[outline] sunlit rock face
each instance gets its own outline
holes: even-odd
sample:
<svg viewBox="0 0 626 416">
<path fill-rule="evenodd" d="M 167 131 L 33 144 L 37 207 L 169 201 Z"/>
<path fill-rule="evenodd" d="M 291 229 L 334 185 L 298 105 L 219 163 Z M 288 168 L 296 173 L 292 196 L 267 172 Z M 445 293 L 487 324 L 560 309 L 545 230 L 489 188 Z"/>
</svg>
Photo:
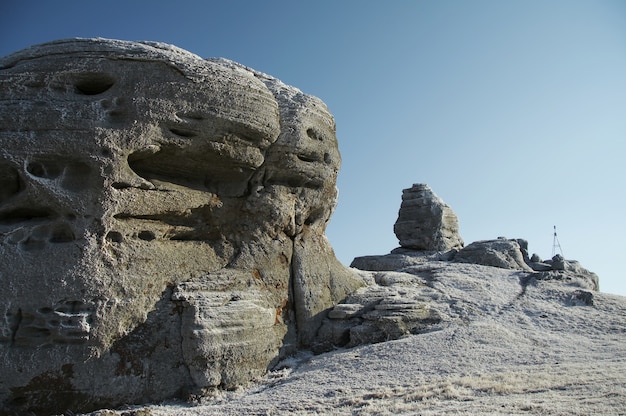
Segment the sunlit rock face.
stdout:
<svg viewBox="0 0 626 416">
<path fill-rule="evenodd" d="M 526 248 L 522 248 L 523 245 L 527 246 L 526 241 L 519 239 L 515 239 L 497 238 L 499 239 L 473 242 L 459 251 L 454 258 L 455 261 L 468 263 L 479 264 L 495 267 L 528 271 L 533 269 L 526 263 L 529 262 Z"/>
<path fill-rule="evenodd" d="M 35 46 L 0 60 L 0 271 L 4 283 L 0 289 L 0 348 L 4 356 L 0 387 L 3 411 L 46 413 L 87 410 L 127 403 L 165 399 L 218 386 L 230 388 L 259 376 L 283 354 L 311 343 L 328 310 L 363 283 L 359 277 L 338 262 L 323 232 L 338 198 L 335 185 L 340 162 L 333 119 L 323 102 L 271 77 L 226 60 L 206 60 L 170 45 L 94 39 L 71 39 Z"/>
<path fill-rule="evenodd" d="M 402 248 L 426 251 L 446 251 L 463 248 L 464 243 L 459 233 L 458 220 L 452 209 L 425 184 L 415 184 L 411 188 L 403 189 L 402 200 L 397 220 L 394 226 L 394 231 Z"/>
</svg>

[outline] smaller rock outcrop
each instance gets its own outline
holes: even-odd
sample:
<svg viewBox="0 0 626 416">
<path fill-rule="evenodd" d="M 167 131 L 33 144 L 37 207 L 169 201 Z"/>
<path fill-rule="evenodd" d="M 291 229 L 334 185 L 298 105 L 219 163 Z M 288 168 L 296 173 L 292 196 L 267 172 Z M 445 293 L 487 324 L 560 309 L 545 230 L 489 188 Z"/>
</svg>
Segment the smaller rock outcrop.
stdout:
<svg viewBox="0 0 626 416">
<path fill-rule="evenodd" d="M 566 261 L 562 255 L 556 254 L 558 255 L 553 256 L 551 265 L 553 270 L 565 270 L 566 265 Z"/>
<path fill-rule="evenodd" d="M 446 251 L 462 248 L 464 244 L 459 234 L 458 219 L 452 209 L 425 184 L 415 184 L 410 188 L 403 190 L 402 201 L 397 221 L 394 226 L 394 231 L 399 241 L 401 247 L 415 250 L 434 251 Z"/>
<path fill-rule="evenodd" d="M 434 261 L 449 261 L 453 259 L 458 250 L 452 250 L 446 253 L 421 251 L 400 248 L 393 249 L 391 253 L 384 255 L 376 255 L 362 256 L 354 258 L 350 266 L 357 269 L 371 271 L 391 271 L 403 269 L 408 267 L 420 265 Z"/>
<path fill-rule="evenodd" d="M 358 289 L 330 311 L 317 334 L 317 344 L 311 349 L 315 352 L 323 352 L 338 347 L 353 347 L 365 344 L 376 343 L 399 338 L 411 334 L 417 334 L 427 330 L 442 320 L 437 303 L 441 293 L 427 286 L 427 280 L 417 275 L 398 271 L 364 272 L 360 274 L 370 283 L 366 286 Z M 385 256 L 379 256 L 383 263 Z"/>
<path fill-rule="evenodd" d="M 535 254 L 529 256 L 527 240 L 521 239 L 509 239 L 505 237 L 474 242 L 465 247 L 458 233 L 457 216 L 426 184 L 416 184 L 404 190 L 398 220 L 393 228 L 402 245 L 388 254 L 356 257 L 350 266 L 361 271 L 361 275 L 371 282 L 351 294 L 329 312 L 318 332 L 317 343 L 313 343 L 313 350 L 324 351 L 337 347 L 349 347 L 399 338 L 406 335 L 426 332 L 456 319 L 466 322 L 477 313 L 476 304 L 464 304 L 450 292 L 441 289 L 442 282 L 472 276 L 479 282 L 485 275 L 518 276 L 520 292 L 514 295 L 516 300 L 525 295 L 529 283 L 545 282 L 546 287 L 559 287 L 564 293 L 563 302 L 569 306 L 593 306 L 593 291 L 599 290 L 597 275 L 581 267 L 578 262 L 566 260 L 559 254 L 545 261 Z M 466 290 L 486 290 L 478 285 L 471 289 L 467 285 L 457 294 L 460 298 L 467 296 Z M 514 300 L 506 308 L 513 306 Z"/>
<path fill-rule="evenodd" d="M 599 291 L 599 279 L 598 275 L 581 266 L 579 262 L 575 260 L 566 260 L 560 255 L 556 255 L 550 260 L 546 260 L 542 265 L 546 264 L 552 268 L 549 271 L 544 268 L 533 267 L 534 271 L 533 276 L 536 280 L 547 280 L 562 281 L 570 286 L 578 287 L 589 290 Z"/>
<path fill-rule="evenodd" d="M 470 263 L 507 269 L 515 269 L 529 271 L 533 271 L 526 261 L 525 250 L 517 239 L 511 239 L 499 238 L 494 240 L 488 240 L 473 242 L 458 252 L 454 258 L 456 262 Z M 523 244 L 526 242 L 522 240 Z"/>
</svg>

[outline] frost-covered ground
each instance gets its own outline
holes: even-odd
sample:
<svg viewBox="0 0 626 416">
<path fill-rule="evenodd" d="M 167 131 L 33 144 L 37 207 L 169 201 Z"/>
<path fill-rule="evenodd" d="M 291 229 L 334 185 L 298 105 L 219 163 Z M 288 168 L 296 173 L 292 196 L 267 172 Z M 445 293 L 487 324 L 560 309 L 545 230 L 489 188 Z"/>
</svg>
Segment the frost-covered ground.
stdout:
<svg viewBox="0 0 626 416">
<path fill-rule="evenodd" d="M 626 415 L 626 297 L 593 292 L 592 306 L 576 296 L 578 288 L 571 282 L 528 279 L 528 273 L 475 265 L 434 262 L 429 267 L 428 278 L 418 277 L 424 282 L 405 289 L 407 293 L 427 291 L 435 307 L 445 319 L 424 333 L 382 343 L 338 350 L 315 356 L 303 354 L 286 361 L 280 367 L 248 387 L 232 392 L 222 392 L 193 406 L 182 403 L 170 403 L 93 413 L 166 416 L 181 415 L 272 415 L 295 414 L 364 415 L 411 414 L 430 415 L 451 414 L 530 415 Z M 417 276 L 426 269 L 420 267 L 412 276 Z"/>
</svg>

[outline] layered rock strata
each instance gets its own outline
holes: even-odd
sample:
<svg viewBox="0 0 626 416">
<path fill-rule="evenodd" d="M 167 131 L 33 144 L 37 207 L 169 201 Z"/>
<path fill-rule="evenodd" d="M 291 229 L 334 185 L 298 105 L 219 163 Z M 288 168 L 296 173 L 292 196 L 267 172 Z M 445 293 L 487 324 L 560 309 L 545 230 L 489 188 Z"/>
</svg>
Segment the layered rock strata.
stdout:
<svg viewBox="0 0 626 416">
<path fill-rule="evenodd" d="M 402 200 L 397 220 L 394 226 L 394 231 L 399 241 L 401 247 L 415 250 L 436 251 L 445 252 L 454 249 L 461 249 L 464 244 L 460 236 L 457 217 L 450 207 L 425 184 L 414 184 L 411 188 L 403 189 Z"/>
<path fill-rule="evenodd" d="M 508 269 L 516 269 L 530 271 L 533 269 L 527 264 L 529 261 L 526 251 L 527 244 L 524 240 L 518 239 L 512 239 L 500 238 L 498 239 L 473 242 L 455 254 L 454 261 L 477 264 Z"/>
<path fill-rule="evenodd" d="M 177 397 L 215 387 L 232 388 L 265 372 L 277 359 L 299 347 L 309 347 L 328 310 L 360 286 L 364 280 L 338 262 L 323 232 L 338 198 L 335 184 L 340 161 L 333 119 L 323 102 L 271 77 L 224 59 L 207 60 L 167 44 L 96 39 L 69 39 L 35 46 L 0 59 L 0 276 L 0 344 L 4 365 L 0 377 L 0 399 L 4 413 L 83 411 L 108 406 Z"/>
</svg>

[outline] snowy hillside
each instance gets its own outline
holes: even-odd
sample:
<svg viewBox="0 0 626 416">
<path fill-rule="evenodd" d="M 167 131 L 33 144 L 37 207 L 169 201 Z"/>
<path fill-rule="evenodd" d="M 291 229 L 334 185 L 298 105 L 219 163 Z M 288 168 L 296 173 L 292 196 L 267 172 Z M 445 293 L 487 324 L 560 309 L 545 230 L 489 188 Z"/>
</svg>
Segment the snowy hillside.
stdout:
<svg viewBox="0 0 626 416">
<path fill-rule="evenodd" d="M 449 414 L 617 415 L 626 413 L 626 298 L 581 289 L 576 281 L 538 280 L 535 274 L 479 265 L 429 261 L 400 272 L 358 272 L 385 283 L 403 296 L 426 299 L 443 319 L 421 333 L 386 342 L 337 350 L 315 356 L 303 354 L 288 360 L 252 385 L 232 392 L 219 392 L 195 405 L 170 403 L 118 410 L 115 414 L 168 416 L 177 415 L 253 415 L 309 414 L 358 415 L 417 414 L 426 415 Z M 106 415 L 114 412 L 102 411 L 92 415 Z"/>
</svg>

